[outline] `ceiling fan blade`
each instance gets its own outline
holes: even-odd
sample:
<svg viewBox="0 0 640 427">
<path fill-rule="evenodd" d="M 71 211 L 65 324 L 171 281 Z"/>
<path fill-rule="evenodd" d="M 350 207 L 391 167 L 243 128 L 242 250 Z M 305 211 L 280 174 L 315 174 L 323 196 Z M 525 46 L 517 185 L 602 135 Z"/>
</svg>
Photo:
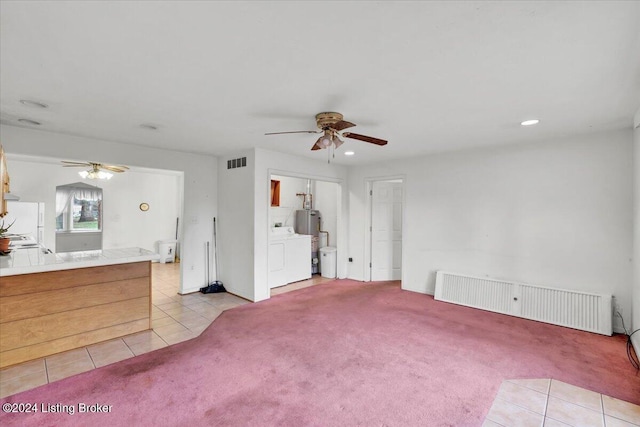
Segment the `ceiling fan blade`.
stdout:
<svg viewBox="0 0 640 427">
<path fill-rule="evenodd" d="M 346 132 L 341 135 L 344 137 L 355 139 L 371 143 L 382 146 L 387 144 L 389 142 L 388 141 L 376 138 L 363 135 L 349 132 Z"/>
<path fill-rule="evenodd" d="M 107 170 L 118 173 L 124 172 L 129 169 L 128 167 L 124 166 L 103 165 L 99 165 L 98 168 L 102 169 Z"/>
<path fill-rule="evenodd" d="M 332 125 L 331 128 L 337 131 L 341 131 L 348 128 L 356 126 L 355 124 L 347 121 L 341 120 Z"/>
<path fill-rule="evenodd" d="M 66 164 L 62 166 L 65 167 L 70 167 L 83 166 L 83 167 L 87 166 L 91 166 L 91 163 L 85 162 L 78 162 L 66 161 L 61 161 L 61 162 Z"/>
<path fill-rule="evenodd" d="M 265 135 L 287 134 L 304 133 L 321 133 L 322 131 L 323 130 L 318 130 L 316 131 L 293 131 L 281 132 L 277 132 L 265 133 Z"/>
</svg>

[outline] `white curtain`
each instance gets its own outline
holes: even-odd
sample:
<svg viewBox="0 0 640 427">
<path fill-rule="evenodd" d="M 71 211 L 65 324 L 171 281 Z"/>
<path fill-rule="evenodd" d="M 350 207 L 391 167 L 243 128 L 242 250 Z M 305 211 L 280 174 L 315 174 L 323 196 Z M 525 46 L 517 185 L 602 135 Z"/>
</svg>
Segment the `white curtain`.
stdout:
<svg viewBox="0 0 640 427">
<path fill-rule="evenodd" d="M 69 202 L 74 193 L 73 188 L 71 187 L 66 187 L 62 186 L 56 188 L 56 217 L 62 214 L 68 205 Z"/>
<path fill-rule="evenodd" d="M 98 201 L 102 200 L 102 190 L 98 188 L 93 189 L 85 188 L 74 188 L 74 197 L 81 200 Z"/>
<path fill-rule="evenodd" d="M 78 199 L 92 201 L 102 201 L 102 189 L 98 188 L 90 188 L 76 187 L 72 185 L 64 185 L 56 187 L 56 217 L 63 213 L 67 207 L 71 199 L 74 197 Z"/>
</svg>

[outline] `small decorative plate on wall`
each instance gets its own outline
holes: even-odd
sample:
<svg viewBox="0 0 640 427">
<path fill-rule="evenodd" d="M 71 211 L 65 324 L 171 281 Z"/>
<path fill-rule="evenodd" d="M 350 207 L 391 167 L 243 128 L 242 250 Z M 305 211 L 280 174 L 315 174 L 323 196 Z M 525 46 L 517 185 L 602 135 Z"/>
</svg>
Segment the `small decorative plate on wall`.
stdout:
<svg viewBox="0 0 640 427">
<path fill-rule="evenodd" d="M 139 209 L 142 211 L 148 211 L 149 209 L 149 204 L 144 202 L 139 205 Z"/>
</svg>

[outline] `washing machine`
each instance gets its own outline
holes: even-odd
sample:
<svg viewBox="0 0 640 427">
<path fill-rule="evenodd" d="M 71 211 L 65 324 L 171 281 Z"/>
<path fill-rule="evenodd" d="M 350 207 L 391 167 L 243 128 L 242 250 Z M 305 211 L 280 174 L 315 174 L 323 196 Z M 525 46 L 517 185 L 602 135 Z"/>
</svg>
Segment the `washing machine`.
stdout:
<svg viewBox="0 0 640 427">
<path fill-rule="evenodd" d="M 311 236 L 296 234 L 293 227 L 272 227 L 270 231 L 268 258 L 269 271 L 268 278 L 268 283 L 270 288 L 281 286 L 297 281 L 309 279 L 311 276 Z"/>
</svg>

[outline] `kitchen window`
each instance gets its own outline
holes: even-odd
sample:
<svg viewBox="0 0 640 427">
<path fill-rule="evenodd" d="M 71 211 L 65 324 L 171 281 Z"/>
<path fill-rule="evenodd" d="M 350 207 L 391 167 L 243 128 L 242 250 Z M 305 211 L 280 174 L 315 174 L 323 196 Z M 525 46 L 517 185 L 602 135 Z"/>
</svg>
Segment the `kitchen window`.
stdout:
<svg viewBox="0 0 640 427">
<path fill-rule="evenodd" d="M 102 227 L 102 189 L 82 183 L 77 183 L 56 187 L 56 231 L 65 231 L 69 232 L 84 231 L 101 231 Z"/>
</svg>

